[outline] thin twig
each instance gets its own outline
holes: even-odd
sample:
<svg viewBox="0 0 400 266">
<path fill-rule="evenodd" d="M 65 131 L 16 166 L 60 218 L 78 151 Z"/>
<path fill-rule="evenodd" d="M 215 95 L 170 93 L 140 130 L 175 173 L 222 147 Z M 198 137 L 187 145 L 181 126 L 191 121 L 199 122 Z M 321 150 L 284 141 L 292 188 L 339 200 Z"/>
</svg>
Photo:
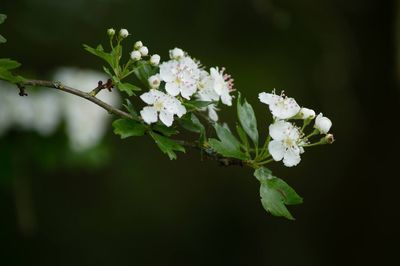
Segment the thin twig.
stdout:
<svg viewBox="0 0 400 266">
<path fill-rule="evenodd" d="M 102 101 L 94 96 L 90 95 L 90 93 L 87 93 L 77 89 L 70 87 L 64 85 L 59 82 L 46 81 L 42 80 L 26 80 L 22 83 L 18 85 L 21 86 L 35 86 L 51 88 L 57 89 L 66 92 L 80 97 L 92 102 L 106 110 L 109 114 L 114 114 L 123 118 L 128 118 L 133 119 L 133 118 L 130 114 L 116 108 Z"/>
</svg>

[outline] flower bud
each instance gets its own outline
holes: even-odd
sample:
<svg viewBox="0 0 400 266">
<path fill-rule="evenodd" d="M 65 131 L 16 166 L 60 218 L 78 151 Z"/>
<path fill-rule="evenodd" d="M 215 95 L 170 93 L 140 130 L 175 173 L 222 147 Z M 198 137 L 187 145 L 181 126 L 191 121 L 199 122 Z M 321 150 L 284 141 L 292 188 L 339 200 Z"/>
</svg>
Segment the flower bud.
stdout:
<svg viewBox="0 0 400 266">
<path fill-rule="evenodd" d="M 158 66 L 160 62 L 160 58 L 161 59 L 159 55 L 157 54 L 155 54 L 151 56 L 150 60 L 150 64 L 154 66 Z"/>
<path fill-rule="evenodd" d="M 321 134 L 324 134 L 328 133 L 332 125 L 332 123 L 330 119 L 326 117 L 325 118 L 321 112 L 316 118 L 314 127 L 319 130 Z"/>
<path fill-rule="evenodd" d="M 141 41 L 137 41 L 136 43 L 135 41 L 134 48 L 134 49 L 138 50 L 139 49 L 142 47 L 143 47 L 143 43 Z"/>
<path fill-rule="evenodd" d="M 335 141 L 333 134 L 327 134 L 325 137 L 325 139 L 326 143 L 331 144 Z"/>
<path fill-rule="evenodd" d="M 107 34 L 111 37 L 115 35 L 115 29 L 111 28 L 110 27 L 107 31 Z"/>
<path fill-rule="evenodd" d="M 141 59 L 141 53 L 138 51 L 132 51 L 130 54 L 131 59 L 135 61 L 137 61 Z"/>
<path fill-rule="evenodd" d="M 141 54 L 143 56 L 147 56 L 149 51 L 148 52 L 148 48 L 145 46 L 142 47 L 138 50 Z"/>
<path fill-rule="evenodd" d="M 299 112 L 299 116 L 300 118 L 305 120 L 308 119 L 313 119 L 315 117 L 315 113 L 312 109 L 304 108 L 305 107 L 301 108 Z"/>
<path fill-rule="evenodd" d="M 184 57 L 184 51 L 182 49 L 178 48 L 174 48 L 173 50 L 170 50 L 170 58 L 173 59 L 178 59 Z"/>
<path fill-rule="evenodd" d="M 150 86 L 152 89 L 156 89 L 160 86 L 160 82 L 161 82 L 159 77 L 158 75 L 154 75 L 150 77 L 149 77 L 148 81 Z"/>
<path fill-rule="evenodd" d="M 121 29 L 119 33 L 120 37 L 124 38 L 128 37 L 129 33 L 127 29 Z"/>
</svg>

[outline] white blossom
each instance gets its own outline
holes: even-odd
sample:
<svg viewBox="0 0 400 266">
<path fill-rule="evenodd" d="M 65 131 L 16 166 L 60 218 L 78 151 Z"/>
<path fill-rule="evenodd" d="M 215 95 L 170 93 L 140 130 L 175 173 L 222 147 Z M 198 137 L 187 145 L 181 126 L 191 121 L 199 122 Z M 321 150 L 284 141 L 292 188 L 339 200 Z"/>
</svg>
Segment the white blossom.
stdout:
<svg viewBox="0 0 400 266">
<path fill-rule="evenodd" d="M 151 89 L 150 91 L 143 94 L 140 97 L 144 102 L 150 105 L 143 108 L 140 113 L 144 121 L 148 124 L 154 123 L 158 121 L 158 119 L 165 125 L 169 127 L 172 125 L 174 118 L 174 114 L 181 118 L 186 112 L 185 108 L 178 99 L 155 89 Z"/>
<path fill-rule="evenodd" d="M 300 109 L 299 113 L 298 113 L 300 118 L 305 120 L 308 119 L 313 119 L 315 116 L 315 111 L 311 109 L 305 108 L 304 107 Z"/>
<path fill-rule="evenodd" d="M 175 48 L 169 51 L 170 57 L 172 59 L 178 60 L 179 59 L 185 56 L 185 54 L 183 50 L 179 48 Z"/>
<path fill-rule="evenodd" d="M 123 38 L 124 38 L 128 37 L 129 33 L 127 29 L 122 29 L 119 31 L 119 35 Z"/>
<path fill-rule="evenodd" d="M 269 151 L 275 161 L 279 161 L 283 159 L 283 162 L 285 166 L 289 167 L 297 165 L 301 161 L 300 154 L 304 152 L 304 150 L 301 146 L 303 143 L 300 130 L 292 124 L 285 121 L 279 120 L 269 126 L 269 133 L 272 139 L 269 143 L 268 148 Z"/>
<path fill-rule="evenodd" d="M 232 80 L 229 75 L 224 75 L 223 70 L 221 71 L 220 72 L 218 68 L 210 68 L 211 85 L 216 93 L 220 98 L 222 103 L 226 105 L 231 106 L 232 104 L 232 96 L 229 94 L 231 93 L 233 84 L 232 85 Z"/>
<path fill-rule="evenodd" d="M 332 123 L 330 119 L 326 117 L 325 118 L 321 112 L 316 118 L 314 127 L 319 130 L 321 134 L 327 134 L 329 131 L 332 125 Z"/>
<path fill-rule="evenodd" d="M 158 66 L 160 62 L 161 57 L 157 54 L 155 54 L 151 56 L 150 59 L 150 64 L 154 66 Z"/>
<path fill-rule="evenodd" d="M 210 74 L 206 71 L 202 70 L 200 74 L 200 79 L 197 85 L 198 89 L 196 96 L 198 100 L 203 101 L 215 102 L 219 101 L 220 96 L 215 92 Z M 218 117 L 216 104 L 212 103 L 205 107 L 201 109 L 204 111 L 208 110 L 208 115 L 210 119 L 214 121 L 218 121 Z"/>
<path fill-rule="evenodd" d="M 148 48 L 146 46 L 142 46 L 138 51 L 140 52 L 142 56 L 147 56 L 149 52 Z"/>
<path fill-rule="evenodd" d="M 286 97 L 285 95 L 277 95 L 274 93 L 267 93 L 263 92 L 259 94 L 259 100 L 263 103 L 264 103 L 268 105 L 270 110 L 273 115 L 274 116 L 279 119 L 287 119 L 292 117 L 297 114 L 300 110 L 300 106 L 297 103 L 293 98 Z"/>
<path fill-rule="evenodd" d="M 110 36 L 114 36 L 115 34 L 115 29 L 111 28 L 110 27 L 107 31 L 107 34 Z"/>
<path fill-rule="evenodd" d="M 135 50 L 136 51 L 132 51 L 130 54 L 131 59 L 135 61 L 136 61 L 140 60 L 142 55 L 141 54 L 140 52 Z"/>
<path fill-rule="evenodd" d="M 176 96 L 180 94 L 186 99 L 190 99 L 191 96 L 196 92 L 197 88 L 197 84 L 199 80 L 200 75 L 200 71 L 197 64 L 194 60 L 189 57 L 184 57 L 177 60 L 172 60 L 165 62 L 160 65 L 160 76 L 161 80 L 165 81 L 165 88 L 168 94 L 172 96 Z"/>
<path fill-rule="evenodd" d="M 151 88 L 155 89 L 159 87 L 160 85 L 160 79 L 158 74 L 156 75 L 152 75 L 154 76 L 149 77 L 148 81 Z"/>
<path fill-rule="evenodd" d="M 142 47 L 143 47 L 143 45 L 142 41 L 137 41 L 136 43 L 135 41 L 134 48 L 134 49 L 138 50 L 139 49 Z"/>
</svg>

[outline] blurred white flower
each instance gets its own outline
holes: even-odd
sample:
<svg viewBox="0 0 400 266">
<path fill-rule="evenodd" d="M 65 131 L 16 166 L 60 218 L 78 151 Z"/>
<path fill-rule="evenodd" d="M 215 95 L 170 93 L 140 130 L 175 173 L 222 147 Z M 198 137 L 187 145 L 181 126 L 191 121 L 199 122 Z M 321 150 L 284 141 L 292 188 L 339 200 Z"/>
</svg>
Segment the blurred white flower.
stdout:
<svg viewBox="0 0 400 266">
<path fill-rule="evenodd" d="M 22 97 L 18 95 L 18 89 L 12 85 L 4 82 L 0 82 L 0 135 L 10 128 L 15 127 L 25 130 L 34 130 L 42 135 L 47 136 L 53 133 L 56 129 L 60 121 L 61 115 L 60 98 L 55 91 L 45 90 L 36 91 L 30 89 L 28 97 Z"/>
<path fill-rule="evenodd" d="M 316 118 L 314 127 L 319 130 L 321 134 L 327 134 L 329 131 L 332 125 L 332 123 L 330 119 L 326 117 L 325 118 L 321 112 Z"/>
<path fill-rule="evenodd" d="M 286 97 L 285 95 L 277 95 L 274 93 L 269 93 L 263 92 L 259 94 L 259 100 L 263 103 L 264 103 L 268 105 L 270 110 L 273 115 L 274 116 L 279 119 L 287 119 L 292 117 L 297 114 L 300 110 L 300 106 L 297 103 L 293 98 Z"/>
<path fill-rule="evenodd" d="M 301 139 L 301 134 L 299 129 L 290 123 L 285 121 L 279 120 L 269 126 L 269 134 L 272 138 L 268 146 L 269 151 L 275 161 L 279 161 L 283 159 L 283 162 L 285 166 L 289 167 L 297 165 L 301 161 L 300 154 L 304 152 L 304 150 L 301 146 L 303 142 Z"/>
<path fill-rule="evenodd" d="M 141 95 L 140 97 L 143 101 L 151 106 L 144 107 L 140 113 L 144 121 L 148 124 L 155 123 L 160 119 L 162 123 L 169 127 L 172 125 L 174 118 L 174 114 L 181 118 L 186 112 L 185 108 L 178 99 L 162 92 L 154 89 L 151 90 Z"/>
<path fill-rule="evenodd" d="M 84 99 L 68 94 L 62 94 L 63 108 L 66 121 L 66 128 L 70 143 L 72 149 L 76 151 L 82 151 L 90 148 L 96 145 L 103 137 L 109 125 L 110 116 L 104 109 Z M 66 85 L 85 91 L 91 91 L 97 84 L 99 80 L 107 80 L 106 76 L 98 72 L 87 70 L 81 70 L 73 68 L 61 68 L 54 74 L 54 79 L 61 82 Z M 120 102 L 118 94 L 114 92 L 112 93 L 105 91 L 99 93 L 96 97 L 114 106 Z"/>
<path fill-rule="evenodd" d="M 44 136 L 48 136 L 52 134 L 57 128 L 62 117 L 61 96 L 56 91 L 52 91 L 45 89 L 47 90 L 42 90 L 37 93 L 33 94 L 27 100 L 32 100 L 32 112 L 34 115 L 33 124 L 33 128 L 40 134 Z"/>
<path fill-rule="evenodd" d="M 192 95 L 196 92 L 197 88 L 197 84 L 199 80 L 200 76 L 200 71 L 197 64 L 194 60 L 189 57 L 184 57 L 177 60 L 172 60 L 165 62 L 160 65 L 160 79 L 166 82 L 165 88 L 168 94 L 172 96 L 176 96 L 181 94 L 184 98 L 189 100 Z"/>
</svg>

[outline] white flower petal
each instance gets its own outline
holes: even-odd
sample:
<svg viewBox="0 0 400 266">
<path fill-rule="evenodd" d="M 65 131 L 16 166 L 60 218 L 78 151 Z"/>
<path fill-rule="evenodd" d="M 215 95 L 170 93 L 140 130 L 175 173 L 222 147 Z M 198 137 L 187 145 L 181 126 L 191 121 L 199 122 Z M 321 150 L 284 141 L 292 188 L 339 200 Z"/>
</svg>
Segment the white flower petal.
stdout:
<svg viewBox="0 0 400 266">
<path fill-rule="evenodd" d="M 177 105 L 177 110 L 176 114 L 178 117 L 182 117 L 185 113 L 186 115 L 187 110 L 186 109 L 184 105 L 183 107 L 183 105 L 179 103 L 178 107 Z"/>
<path fill-rule="evenodd" d="M 180 92 L 180 90 L 176 82 L 167 82 L 165 86 L 165 88 L 168 94 L 172 95 L 173 96 L 177 96 Z"/>
<path fill-rule="evenodd" d="M 272 138 L 272 139 L 281 141 L 282 140 L 285 138 L 290 131 L 290 130 L 293 126 L 289 122 L 281 121 L 283 120 L 279 120 L 269 126 L 269 134 Z"/>
<path fill-rule="evenodd" d="M 325 118 L 321 112 L 316 118 L 315 122 L 315 126 L 313 126 L 319 130 L 321 134 L 325 134 L 328 133 L 332 125 L 332 123 L 330 119 L 326 117 Z"/>
<path fill-rule="evenodd" d="M 264 103 L 268 105 L 272 103 L 277 100 L 280 96 L 277 96 L 279 95 L 263 92 L 261 94 L 260 92 L 258 97 L 260 101 L 260 102 Z"/>
<path fill-rule="evenodd" d="M 216 121 L 214 122 L 218 121 L 218 115 L 215 109 L 216 109 L 214 104 L 212 104 L 207 107 L 208 111 L 209 118 L 213 121 Z"/>
<path fill-rule="evenodd" d="M 222 103 L 228 106 L 231 106 L 232 104 L 232 96 L 228 93 L 230 92 L 225 92 L 227 93 L 223 93 L 221 96 L 221 99 Z"/>
<path fill-rule="evenodd" d="M 188 85 L 190 86 L 185 86 L 181 87 L 181 94 L 183 98 L 190 100 L 190 97 L 195 93 L 197 88 L 195 87 L 197 86 L 191 85 L 193 86 Z"/>
<path fill-rule="evenodd" d="M 157 111 L 154 107 L 150 106 L 145 106 L 140 113 L 144 121 L 148 124 L 154 123 L 158 121 Z"/>
<path fill-rule="evenodd" d="M 275 161 L 281 161 L 284 156 L 285 152 L 285 148 L 282 142 L 281 141 L 273 140 L 269 142 L 268 148 L 269 152 L 272 156 Z"/>
<path fill-rule="evenodd" d="M 165 111 L 161 111 L 159 116 L 161 121 L 168 127 L 170 127 L 172 125 L 173 121 L 173 114 L 170 113 Z"/>
<path fill-rule="evenodd" d="M 153 94 L 151 90 L 150 92 L 147 92 L 141 95 L 140 97 L 145 103 L 150 104 L 148 105 L 154 104 L 155 100 L 156 102 L 156 98 L 154 94 L 154 92 Z"/>
<path fill-rule="evenodd" d="M 301 161 L 300 154 L 300 149 L 296 148 L 298 149 L 289 149 L 285 152 L 283 162 L 285 166 L 290 167 L 295 166 Z"/>
</svg>

